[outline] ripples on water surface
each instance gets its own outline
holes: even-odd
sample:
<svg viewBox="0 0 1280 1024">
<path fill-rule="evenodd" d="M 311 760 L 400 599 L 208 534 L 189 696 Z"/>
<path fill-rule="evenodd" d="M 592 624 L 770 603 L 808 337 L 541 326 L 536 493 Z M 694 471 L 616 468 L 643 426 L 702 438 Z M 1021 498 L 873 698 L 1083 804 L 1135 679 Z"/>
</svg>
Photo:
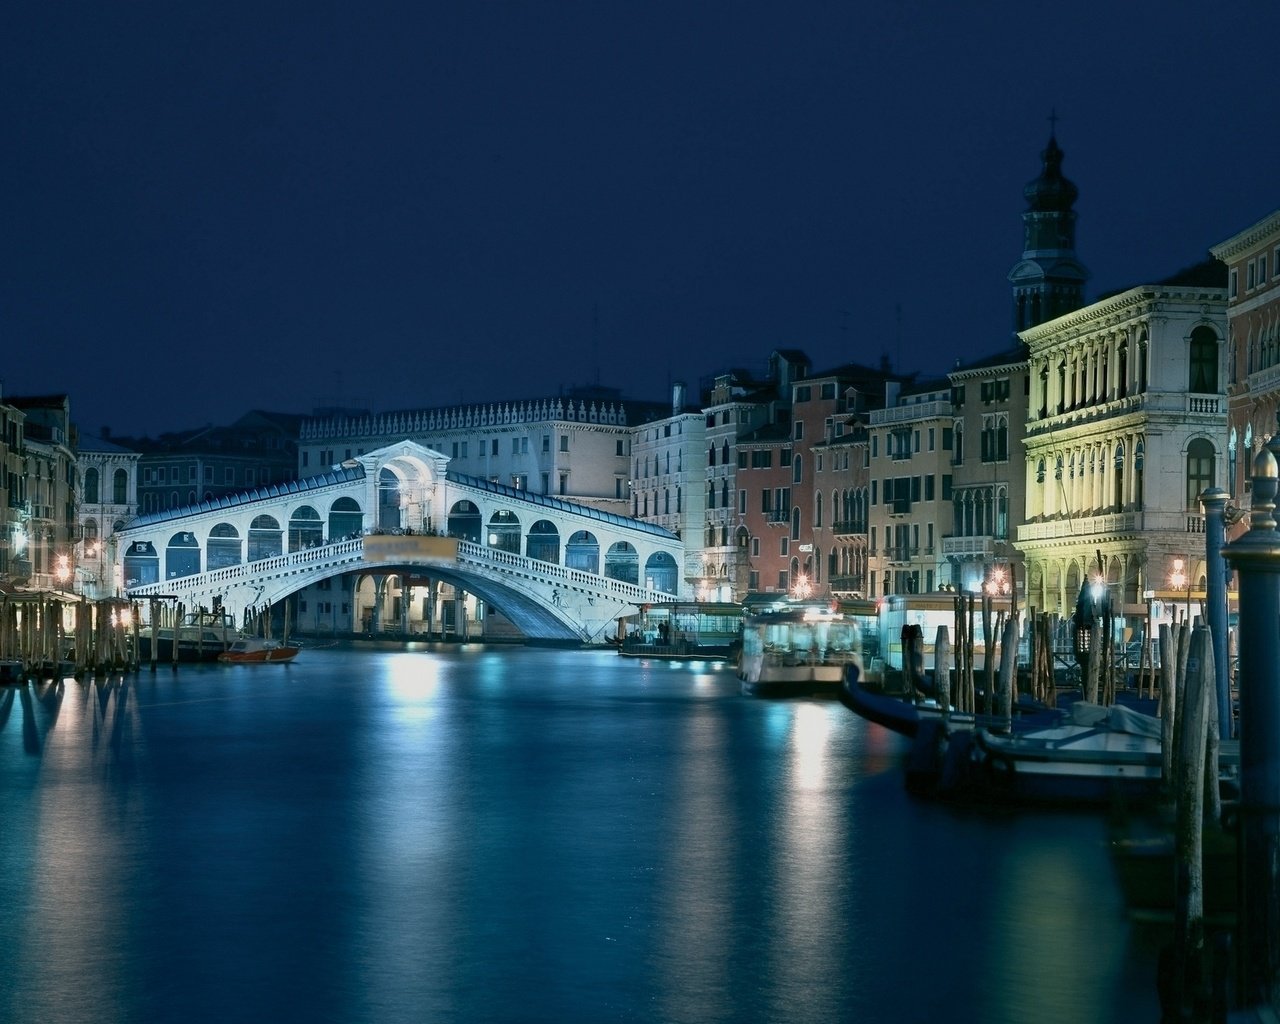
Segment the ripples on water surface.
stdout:
<svg viewBox="0 0 1280 1024">
<path fill-rule="evenodd" d="M 17 1022 L 318 1021 L 349 1022 L 820 1022 L 853 1021 L 1112 1022 L 1158 1019 L 1152 950 L 1126 923 L 1098 817 L 1066 814 L 977 815 L 907 798 L 900 782 L 901 741 L 833 703 L 743 698 L 729 670 L 624 660 L 611 653 L 523 648 L 307 649 L 294 665 L 184 667 L 115 682 L 0 689 L 0 938 L 0 1020 Z"/>
</svg>

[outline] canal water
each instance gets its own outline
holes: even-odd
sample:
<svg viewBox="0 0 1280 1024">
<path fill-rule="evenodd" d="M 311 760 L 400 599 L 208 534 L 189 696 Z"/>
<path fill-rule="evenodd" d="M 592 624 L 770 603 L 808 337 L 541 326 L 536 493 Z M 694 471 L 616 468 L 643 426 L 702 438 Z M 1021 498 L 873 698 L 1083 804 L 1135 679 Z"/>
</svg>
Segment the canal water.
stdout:
<svg viewBox="0 0 1280 1024">
<path fill-rule="evenodd" d="M 769 701 L 741 696 L 733 672 L 711 666 L 632 661 L 608 652 L 422 645 L 415 649 L 358 645 L 306 650 L 292 666 L 192 666 L 113 681 L 0 689 L 0 1020 L 18 1022 L 600 1022 L 1156 1022 L 1155 939 L 1127 920 L 1098 815 L 1072 813 L 975 813 L 909 798 L 901 787 L 903 741 L 828 701 Z"/>
</svg>

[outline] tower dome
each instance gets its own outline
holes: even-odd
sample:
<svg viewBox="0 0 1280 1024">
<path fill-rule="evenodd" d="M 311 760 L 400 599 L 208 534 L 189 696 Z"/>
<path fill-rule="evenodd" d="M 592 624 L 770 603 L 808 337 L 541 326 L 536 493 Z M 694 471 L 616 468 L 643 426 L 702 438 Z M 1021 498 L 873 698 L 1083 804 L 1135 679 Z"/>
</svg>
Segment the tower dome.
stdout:
<svg viewBox="0 0 1280 1024">
<path fill-rule="evenodd" d="M 1061 166 L 1064 153 L 1056 143 L 1056 138 L 1052 133 L 1048 145 L 1041 153 L 1043 167 L 1039 176 L 1028 183 L 1024 190 L 1029 209 L 1038 212 L 1070 212 L 1078 193 L 1077 187 L 1062 175 Z"/>
</svg>

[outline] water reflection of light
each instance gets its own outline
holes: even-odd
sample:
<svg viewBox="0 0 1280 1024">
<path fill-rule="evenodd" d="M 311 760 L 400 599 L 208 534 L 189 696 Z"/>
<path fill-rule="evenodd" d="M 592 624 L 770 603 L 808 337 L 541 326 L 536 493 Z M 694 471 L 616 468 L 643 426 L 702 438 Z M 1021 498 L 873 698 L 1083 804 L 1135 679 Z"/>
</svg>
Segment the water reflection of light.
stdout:
<svg viewBox="0 0 1280 1024">
<path fill-rule="evenodd" d="M 825 708 L 816 704 L 806 703 L 796 706 L 793 725 L 792 768 L 793 790 L 808 790 L 820 788 L 824 781 L 828 745 L 832 722 Z"/>
<path fill-rule="evenodd" d="M 988 963 L 990 984 L 981 987 L 986 1005 L 980 1008 L 980 1019 L 1000 1022 L 1033 1019 L 1045 1023 L 1108 1019 L 1108 990 L 1118 986 L 1127 938 L 1122 909 L 1109 879 L 1088 876 L 1075 852 L 1047 836 L 1039 842 L 1020 841 L 1018 857 L 1008 856 L 996 874 L 1003 883 L 989 892 L 992 933 Z M 1045 971 L 1046 956 L 1058 963 L 1078 965 L 1076 971 Z M 1100 927 L 1110 910 L 1115 927 Z M 1090 975 L 1090 984 L 1081 984 L 1083 970 Z M 1092 892 L 1095 898 L 1082 900 L 1079 894 Z"/>
<path fill-rule="evenodd" d="M 30 881 L 22 929 L 13 940 L 21 961 L 23 949 L 40 947 L 41 974 L 26 985 L 21 1019 L 64 1020 L 115 1017 L 117 1007 L 138 1004 L 137 975 L 120 969 L 110 950 L 129 960 L 129 916 L 124 900 L 137 880 L 133 868 L 139 847 L 145 843 L 147 815 L 144 803 L 132 792 L 129 799 L 104 800 L 102 789 L 78 781 L 131 768 L 142 739 L 136 699 L 129 685 L 74 684 L 63 691 L 61 682 L 57 729 L 50 728 L 43 738 L 41 773 L 54 781 L 41 787 L 29 830 L 18 834 L 29 847 Z M 49 689 L 36 689 L 35 693 L 42 702 L 51 698 Z"/>
<path fill-rule="evenodd" d="M 670 840 L 664 844 L 669 861 L 660 867 L 658 878 L 668 881 L 660 892 L 661 1019 L 713 1020 L 721 1009 L 732 972 L 725 958 L 713 954 L 722 935 L 729 931 L 735 899 L 741 897 L 725 867 L 731 862 L 736 820 L 732 807 L 728 774 L 725 770 L 726 743 L 723 718 L 695 714 L 684 721 L 677 743 L 678 753 L 671 762 L 682 768 L 676 777 Z"/>
<path fill-rule="evenodd" d="M 388 690 L 394 701 L 394 711 L 399 718 L 405 721 L 429 719 L 435 712 L 433 701 L 439 688 L 440 680 L 438 664 L 432 657 L 414 653 L 405 653 L 388 657 L 386 666 Z"/>
<path fill-rule="evenodd" d="M 836 791 L 828 786 L 834 707 L 808 702 L 789 706 L 791 722 L 781 816 L 773 838 L 775 863 L 786 866 L 779 873 L 774 918 L 769 922 L 775 938 L 764 966 L 773 980 L 772 995 L 775 1019 L 787 1019 L 795 1012 L 794 1000 L 803 994 L 809 1019 L 836 1019 L 835 1006 L 825 1005 L 831 987 L 823 983 L 837 973 L 834 936 L 848 924 L 837 919 L 838 895 L 842 883 L 839 853 L 842 841 L 832 823 L 839 818 L 831 805 Z"/>
</svg>

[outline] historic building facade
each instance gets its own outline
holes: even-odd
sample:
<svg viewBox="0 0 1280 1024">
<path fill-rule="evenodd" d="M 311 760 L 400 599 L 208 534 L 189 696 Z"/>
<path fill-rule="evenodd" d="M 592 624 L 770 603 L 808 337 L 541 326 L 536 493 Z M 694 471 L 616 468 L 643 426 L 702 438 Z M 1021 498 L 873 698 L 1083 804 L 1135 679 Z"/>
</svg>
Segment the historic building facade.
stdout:
<svg viewBox="0 0 1280 1024">
<path fill-rule="evenodd" d="M 27 555 L 23 515 L 26 498 L 26 481 L 23 455 L 25 413 L 14 405 L 0 401 L 0 584 L 14 584 L 25 581 L 30 576 L 30 564 Z"/>
<path fill-rule="evenodd" d="M 1127 614 L 1141 615 L 1145 593 L 1165 589 L 1176 559 L 1181 559 L 1193 582 L 1204 577 L 1204 539 L 1200 492 L 1225 481 L 1226 429 L 1226 277 L 1223 265 L 1212 261 L 1157 284 L 1132 288 L 1020 333 L 1028 346 L 1032 391 L 1025 438 L 1026 524 L 1018 528 L 1016 545 L 1026 561 L 1029 604 L 1068 615 L 1085 580 L 1101 576 Z"/>
<path fill-rule="evenodd" d="M 1280 405 L 1280 288 L 1277 284 L 1277 272 L 1280 268 L 1280 209 L 1211 249 L 1212 254 L 1228 267 L 1227 308 L 1229 343 L 1227 361 L 1228 407 L 1228 466 L 1226 485 L 1237 504 L 1241 504 L 1252 469 L 1252 459 L 1262 445 L 1276 432 Z"/>
<path fill-rule="evenodd" d="M 1013 540 L 1013 528 L 1021 522 L 1025 505 L 1023 426 L 1026 422 L 1029 385 L 1026 346 L 1021 346 L 956 369 L 949 374 L 953 412 L 950 443 L 953 517 L 943 528 L 942 553 L 948 564 L 948 584 L 970 592 L 989 586 L 996 592 L 1024 591 L 1025 577 Z"/>
<path fill-rule="evenodd" d="M 868 597 L 935 591 L 951 580 L 941 544 L 941 526 L 950 522 L 952 505 L 952 449 L 953 412 L 950 383 L 944 379 L 921 382 L 901 389 L 891 382 L 885 407 L 869 413 L 870 448 L 869 453 L 870 499 L 868 522 Z"/>
<path fill-rule="evenodd" d="M 716 376 L 705 399 L 704 413 L 706 442 L 706 500 L 701 577 L 698 592 L 708 600 L 741 601 L 749 590 L 749 564 L 750 536 L 746 526 L 745 499 L 741 497 L 738 476 L 738 442 L 740 437 L 748 436 L 768 422 L 777 398 L 777 389 L 772 380 L 760 381 L 747 371 L 733 370 Z"/>
<path fill-rule="evenodd" d="M 81 487 L 78 515 L 80 541 L 76 549 L 76 564 L 82 592 L 94 599 L 118 594 L 123 582 L 114 575 L 113 567 L 119 564 L 114 537 L 136 516 L 138 468 L 141 454 L 109 440 L 91 435 L 80 435 L 77 456 Z"/>
<path fill-rule="evenodd" d="M 10 402 L 24 414 L 21 460 L 23 478 L 22 497 L 18 506 L 19 524 L 13 535 L 18 552 L 15 560 L 19 581 L 38 589 L 71 589 L 74 583 L 74 556 L 79 534 L 76 513 L 79 501 L 79 481 L 76 462 L 76 432 L 71 419 L 70 398 L 64 394 L 32 397 L 14 397 Z"/>
<path fill-rule="evenodd" d="M 632 466 L 630 514 L 635 518 L 656 524 L 680 537 L 684 545 L 683 579 L 693 592 L 704 586 L 702 549 L 705 508 L 703 488 L 707 462 L 705 417 L 701 410 L 687 405 L 684 384 L 673 386 L 672 404 L 669 415 L 635 426 L 631 444 Z"/>
<path fill-rule="evenodd" d="M 630 510 L 631 443 L 633 426 L 668 412 L 663 403 L 628 402 L 610 388 L 579 389 L 548 399 L 370 414 L 340 412 L 304 420 L 299 436 L 298 475 L 305 478 L 389 444 L 408 439 L 448 456 L 451 470 L 534 493 L 586 502 L 623 515 Z"/>
</svg>

